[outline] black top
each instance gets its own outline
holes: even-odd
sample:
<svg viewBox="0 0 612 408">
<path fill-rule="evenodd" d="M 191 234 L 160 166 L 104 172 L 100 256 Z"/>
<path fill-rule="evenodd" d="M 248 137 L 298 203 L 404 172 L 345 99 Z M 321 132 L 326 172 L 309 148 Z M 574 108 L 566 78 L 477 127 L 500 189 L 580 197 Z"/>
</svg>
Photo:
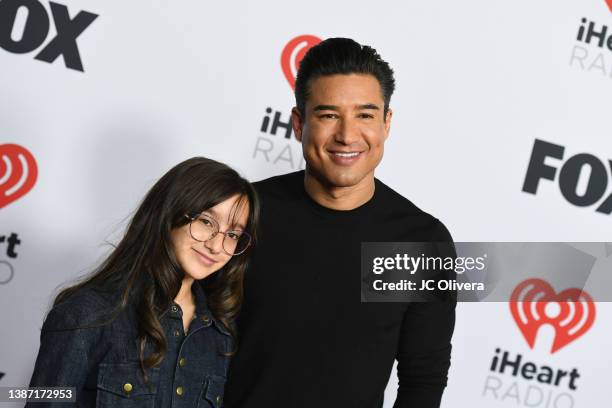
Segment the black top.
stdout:
<svg viewBox="0 0 612 408">
<path fill-rule="evenodd" d="M 181 307 L 175 303 L 159 318 L 167 340 L 167 352 L 160 366 L 147 370 L 148 382 L 144 380 L 141 369 L 137 336 L 138 317 L 135 304 L 131 304 L 110 323 L 105 316 L 116 304 L 116 296 L 109 296 L 93 289 L 81 290 L 53 308 L 45 320 L 41 333 L 41 343 L 34 370 L 29 387 L 76 387 L 76 403 L 28 403 L 26 407 L 149 407 L 221 407 L 223 400 L 223 391 L 229 359 L 226 354 L 233 349 L 232 339 L 226 328 L 212 314 L 207 305 L 203 289 L 197 281 L 191 285 L 196 304 L 196 315 L 186 334 L 183 329 Z"/>
<path fill-rule="evenodd" d="M 239 348 L 231 363 L 226 392 L 226 407 L 316 408 L 378 408 L 382 406 L 384 393 L 394 361 L 398 360 L 399 389 L 395 407 L 416 408 L 439 407 L 450 363 L 451 340 L 455 318 L 455 302 L 421 303 L 360 303 L 360 243 L 367 241 L 427 241 L 450 242 L 450 234 L 440 222 L 379 181 L 375 180 L 375 195 L 367 203 L 353 210 L 339 211 L 320 206 L 304 191 L 304 171 L 263 180 L 255 184 L 262 201 L 261 226 L 253 259 L 245 278 L 245 300 L 238 323 Z"/>
</svg>

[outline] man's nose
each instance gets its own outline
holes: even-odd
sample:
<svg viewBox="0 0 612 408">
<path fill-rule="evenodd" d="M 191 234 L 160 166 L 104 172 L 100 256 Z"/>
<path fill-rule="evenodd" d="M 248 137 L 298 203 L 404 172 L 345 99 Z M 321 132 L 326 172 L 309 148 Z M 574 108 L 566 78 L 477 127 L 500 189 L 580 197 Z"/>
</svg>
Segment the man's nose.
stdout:
<svg viewBox="0 0 612 408">
<path fill-rule="evenodd" d="M 345 145 L 349 145 L 359 140 L 360 136 L 360 132 L 358 124 L 356 120 L 352 118 L 342 118 L 339 122 L 336 130 L 335 139 L 337 142 Z"/>
</svg>

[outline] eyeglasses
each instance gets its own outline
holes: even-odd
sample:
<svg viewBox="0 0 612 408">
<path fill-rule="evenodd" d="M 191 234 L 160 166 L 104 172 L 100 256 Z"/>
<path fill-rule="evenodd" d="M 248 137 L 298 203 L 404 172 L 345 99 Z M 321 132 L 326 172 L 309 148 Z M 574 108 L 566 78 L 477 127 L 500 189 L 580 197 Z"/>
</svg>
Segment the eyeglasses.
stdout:
<svg viewBox="0 0 612 408">
<path fill-rule="evenodd" d="M 224 252 L 231 256 L 243 254 L 251 243 L 251 236 L 246 232 L 239 229 L 230 230 L 225 232 L 221 231 L 218 223 L 215 219 L 206 215 L 189 216 L 185 215 L 190 221 L 189 228 L 190 234 L 193 239 L 200 242 L 205 242 L 211 240 L 219 233 L 223 234 L 222 247 Z"/>
</svg>

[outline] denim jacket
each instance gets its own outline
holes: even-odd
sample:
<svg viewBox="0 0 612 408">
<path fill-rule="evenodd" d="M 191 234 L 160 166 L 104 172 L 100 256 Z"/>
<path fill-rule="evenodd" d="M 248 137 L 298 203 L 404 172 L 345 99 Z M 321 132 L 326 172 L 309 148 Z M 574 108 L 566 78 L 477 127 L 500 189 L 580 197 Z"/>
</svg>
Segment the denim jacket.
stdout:
<svg viewBox="0 0 612 408">
<path fill-rule="evenodd" d="M 229 358 L 226 354 L 233 349 L 233 340 L 226 328 L 215 318 L 207 307 L 204 292 L 197 280 L 192 286 L 196 304 L 196 313 L 186 335 L 183 331 L 181 307 L 174 303 L 160 318 L 166 336 L 168 347 L 167 353 L 159 366 L 147 370 L 148 382 L 144 382 L 139 357 L 139 343 L 137 337 L 137 317 L 134 305 L 128 307 L 109 324 L 99 326 L 100 317 L 114 306 L 107 297 L 93 290 L 83 290 L 55 307 L 49 313 L 41 330 L 40 348 L 29 387 L 57 386 L 76 387 L 76 403 L 40 403 L 32 404 L 33 408 L 52 407 L 111 407 L 115 408 L 160 407 L 193 407 L 220 408 L 223 403 L 223 395 Z"/>
</svg>

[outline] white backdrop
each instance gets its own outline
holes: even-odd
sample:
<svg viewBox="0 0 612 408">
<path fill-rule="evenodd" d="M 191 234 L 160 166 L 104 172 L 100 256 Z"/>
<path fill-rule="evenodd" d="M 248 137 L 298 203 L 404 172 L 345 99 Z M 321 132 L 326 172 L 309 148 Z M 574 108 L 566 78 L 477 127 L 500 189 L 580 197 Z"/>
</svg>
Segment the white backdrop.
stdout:
<svg viewBox="0 0 612 408">
<path fill-rule="evenodd" d="M 41 46 L 22 55 L 0 47 L 0 145 L 0 154 L 6 155 L 6 144 L 18 144 L 33 154 L 39 173 L 32 190 L 16 201 L 0 203 L 0 283 L 0 386 L 27 386 L 37 349 L 42 318 L 57 286 L 88 271 L 109 251 L 104 241 L 115 241 L 139 200 L 156 179 L 177 162 L 199 154 L 228 163 L 252 181 L 302 168 L 300 144 L 292 137 L 287 140 L 281 127 L 275 135 L 260 130 L 268 107 L 286 123 L 295 100 L 281 67 L 281 51 L 290 40 L 305 33 L 321 38 L 344 36 L 375 47 L 394 69 L 398 88 L 390 104 L 394 111 L 391 134 L 377 177 L 443 221 L 457 241 L 611 241 L 612 215 L 594 211 L 612 191 L 610 107 L 612 100 L 612 49 L 598 46 L 596 37 L 588 43 L 577 39 L 582 17 L 612 36 L 612 7 L 604 0 L 561 1 L 411 1 L 378 3 L 359 1 L 260 1 L 241 4 L 187 0 L 183 2 L 62 0 L 72 19 L 82 10 L 99 15 L 75 40 L 85 72 L 67 68 L 61 55 L 51 63 L 34 59 L 65 26 L 56 29 L 48 0 L 30 1 L 44 6 L 50 20 L 50 31 Z M 611 355 L 608 351 L 612 325 L 610 304 L 598 303 L 596 323 L 586 334 L 552 355 L 549 350 L 555 331 L 543 327 L 532 350 L 524 340 L 505 303 L 459 304 L 452 365 L 443 407 L 574 407 L 597 408 L 607 406 Z M 606 194 L 595 204 L 580 208 L 567 201 L 559 191 L 559 171 L 566 160 L 579 153 L 593 154 L 606 166 Z M 488 370 L 497 348 L 540 366 L 580 372 L 574 391 L 564 381 L 556 386 Z M 555 181 L 540 180 L 536 195 L 521 191 L 535 138 L 565 147 L 564 160 L 546 158 L 546 164 L 557 168 Z M 0 0 L 0 42 L 18 41 L 33 26 L 24 7 L 8 32 L 10 0 Z M 585 191 L 594 175 L 584 166 L 576 191 Z M 387 390 L 385 407 L 392 407 L 397 382 L 393 374 Z M 16 234 L 20 242 L 9 251 L 9 235 Z"/>
</svg>

